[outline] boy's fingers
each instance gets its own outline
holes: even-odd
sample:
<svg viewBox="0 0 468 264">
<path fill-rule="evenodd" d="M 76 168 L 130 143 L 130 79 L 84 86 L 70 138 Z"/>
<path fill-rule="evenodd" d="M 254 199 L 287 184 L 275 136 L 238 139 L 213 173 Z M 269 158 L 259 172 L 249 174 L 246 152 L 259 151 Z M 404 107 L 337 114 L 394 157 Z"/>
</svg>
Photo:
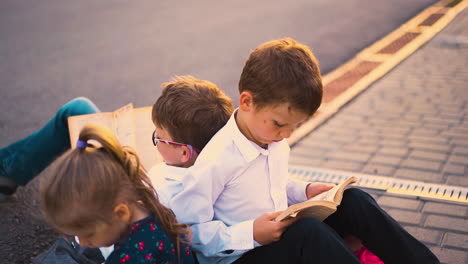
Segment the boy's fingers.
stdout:
<svg viewBox="0 0 468 264">
<path fill-rule="evenodd" d="M 268 219 L 269 220 L 273 220 L 283 212 L 284 211 L 279 211 L 277 212 L 267 213 L 266 216 Z"/>
<path fill-rule="evenodd" d="M 285 220 L 283 220 L 279 222 L 281 226 L 282 229 L 284 229 L 291 225 L 292 224 L 296 221 L 297 221 L 297 218 L 295 217 L 290 218 Z"/>
</svg>

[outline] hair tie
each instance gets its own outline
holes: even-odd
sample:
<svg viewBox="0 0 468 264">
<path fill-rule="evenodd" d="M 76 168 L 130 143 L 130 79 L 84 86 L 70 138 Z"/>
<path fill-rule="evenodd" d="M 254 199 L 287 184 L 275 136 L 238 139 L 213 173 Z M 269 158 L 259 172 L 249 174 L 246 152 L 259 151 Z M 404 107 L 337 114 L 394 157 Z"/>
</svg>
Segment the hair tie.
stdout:
<svg viewBox="0 0 468 264">
<path fill-rule="evenodd" d="M 80 140 L 78 140 L 76 146 L 77 148 L 81 149 L 85 149 L 87 146 L 88 145 L 87 142 Z"/>
</svg>

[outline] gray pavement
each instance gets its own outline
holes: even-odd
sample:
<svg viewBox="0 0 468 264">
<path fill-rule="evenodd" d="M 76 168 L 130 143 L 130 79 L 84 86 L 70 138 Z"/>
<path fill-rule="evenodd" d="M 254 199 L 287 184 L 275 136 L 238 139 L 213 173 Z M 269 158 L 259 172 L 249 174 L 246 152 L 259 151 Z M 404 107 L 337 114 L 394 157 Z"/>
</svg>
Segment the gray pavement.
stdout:
<svg viewBox="0 0 468 264">
<path fill-rule="evenodd" d="M 120 0 L 97 1 L 93 0 L 70 1 L 50 0 L 1 0 L 0 5 L 0 147 L 26 136 L 44 125 L 61 105 L 75 96 L 88 96 L 104 111 L 112 111 L 131 101 L 137 106 L 147 106 L 153 104 L 160 92 L 159 85 L 174 75 L 189 74 L 213 81 L 237 102 L 237 82 L 244 62 L 250 51 L 262 42 L 275 38 L 291 36 L 310 46 L 316 54 L 325 73 L 337 67 L 361 50 L 387 34 L 437 0 L 377 0 L 371 1 L 349 0 L 299 0 L 287 1 L 275 0 L 165 1 L 143 0 L 134 1 Z"/>
<path fill-rule="evenodd" d="M 348 171 L 408 179 L 425 182 L 438 183 L 468 187 L 468 26 L 468 9 L 465 9 L 441 32 L 390 72 L 341 109 L 338 113 L 303 139 L 293 146 L 290 163 L 314 167 Z M 380 192 L 372 192 L 377 201 L 411 233 L 430 247 L 443 263 L 460 264 L 468 263 L 468 204 L 399 196 Z"/>
</svg>

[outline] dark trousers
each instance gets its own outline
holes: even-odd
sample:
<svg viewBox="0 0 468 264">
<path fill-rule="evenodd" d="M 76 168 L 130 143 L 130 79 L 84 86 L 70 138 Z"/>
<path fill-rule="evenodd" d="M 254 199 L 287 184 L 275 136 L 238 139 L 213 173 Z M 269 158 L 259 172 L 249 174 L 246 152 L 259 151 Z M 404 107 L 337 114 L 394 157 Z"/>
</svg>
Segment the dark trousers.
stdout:
<svg viewBox="0 0 468 264">
<path fill-rule="evenodd" d="M 428 264 L 440 262 L 428 248 L 404 230 L 402 226 L 387 214 L 376 202 L 372 197 L 362 190 L 352 188 L 345 191 L 342 202 L 337 211 L 323 222 L 312 219 L 303 219 L 299 220 L 286 230 L 280 240 L 265 246 L 258 247 L 246 253 L 234 263 L 328 263 L 360 263 L 348 246 L 344 242 L 341 237 L 347 235 L 353 235 L 359 237 L 365 246 L 375 254 L 386 264 L 423 263 Z"/>
</svg>

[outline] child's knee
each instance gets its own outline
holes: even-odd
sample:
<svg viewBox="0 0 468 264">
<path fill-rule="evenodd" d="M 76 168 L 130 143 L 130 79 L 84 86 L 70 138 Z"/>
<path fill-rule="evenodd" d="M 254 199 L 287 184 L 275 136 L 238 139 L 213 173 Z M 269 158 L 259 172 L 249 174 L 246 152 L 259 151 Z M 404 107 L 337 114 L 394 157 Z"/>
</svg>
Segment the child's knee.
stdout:
<svg viewBox="0 0 468 264">
<path fill-rule="evenodd" d="M 345 190 L 343 194 L 343 199 L 359 199 L 374 200 L 368 193 L 360 189 L 356 188 L 350 188 L 346 190 Z"/>
<path fill-rule="evenodd" d="M 66 117 L 79 115 L 90 114 L 99 112 L 99 110 L 95 104 L 89 99 L 85 97 L 77 97 L 68 102 L 60 108 L 58 114 L 65 115 Z"/>
<path fill-rule="evenodd" d="M 304 219 L 300 219 L 290 227 L 291 231 L 296 233 L 296 235 L 302 235 L 307 237 L 311 237 L 315 234 L 324 232 L 327 228 L 327 225 L 323 223 L 323 222 L 316 219 L 310 218 L 302 218 Z"/>
<path fill-rule="evenodd" d="M 368 208 L 373 206 L 377 206 L 377 204 L 373 197 L 366 192 L 360 189 L 356 188 L 350 188 L 346 190 L 345 190 L 343 194 L 343 199 L 341 203 L 341 206 L 345 208 L 354 208 L 357 206 Z"/>
</svg>

